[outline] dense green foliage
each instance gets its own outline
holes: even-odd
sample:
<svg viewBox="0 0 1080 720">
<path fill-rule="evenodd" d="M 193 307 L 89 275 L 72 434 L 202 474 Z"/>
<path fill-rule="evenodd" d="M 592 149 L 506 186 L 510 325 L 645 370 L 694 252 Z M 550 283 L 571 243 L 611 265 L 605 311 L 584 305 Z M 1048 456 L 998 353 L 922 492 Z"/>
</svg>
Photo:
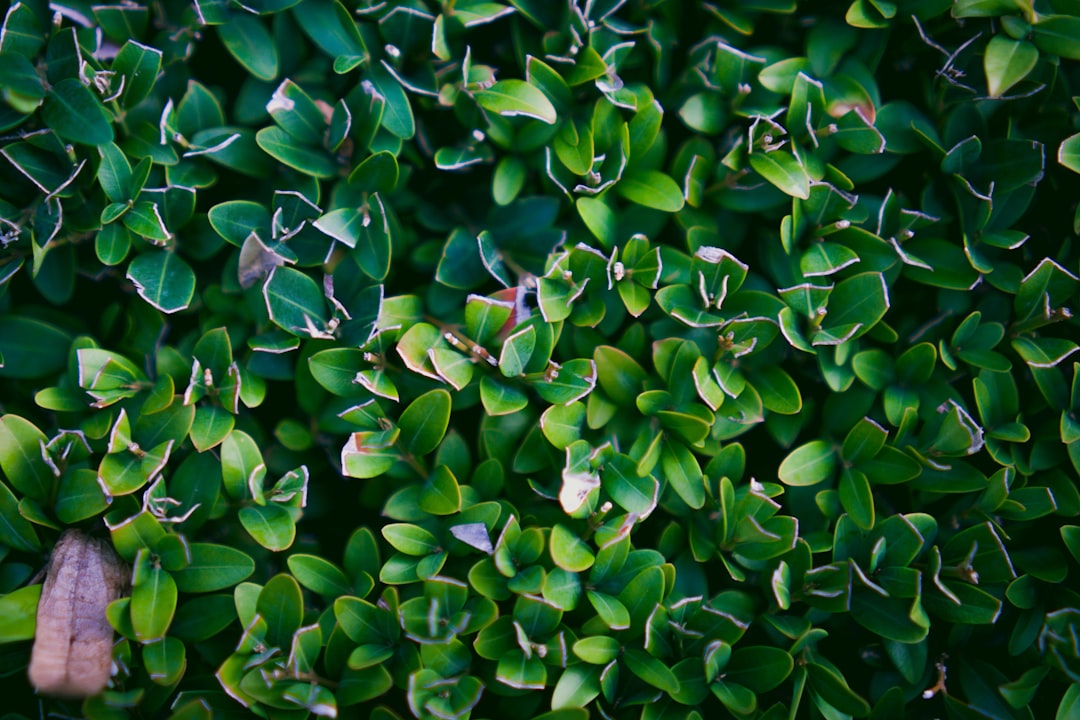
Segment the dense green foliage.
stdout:
<svg viewBox="0 0 1080 720">
<path fill-rule="evenodd" d="M 22 0 L 5 11 L 0 39 L 0 652 L 6 718 L 39 716 L 26 674 L 41 583 L 35 575 L 66 526 L 106 535 L 132 570 L 131 591 L 108 607 L 118 638 L 112 688 L 85 700 L 42 700 L 41 712 L 90 717 L 621 718 L 1080 718 L 1080 491 L 1080 376 L 1077 352 L 1078 230 L 1080 3 L 1076 0 L 714 0 L 389 0 L 162 0 L 146 5 Z"/>
</svg>

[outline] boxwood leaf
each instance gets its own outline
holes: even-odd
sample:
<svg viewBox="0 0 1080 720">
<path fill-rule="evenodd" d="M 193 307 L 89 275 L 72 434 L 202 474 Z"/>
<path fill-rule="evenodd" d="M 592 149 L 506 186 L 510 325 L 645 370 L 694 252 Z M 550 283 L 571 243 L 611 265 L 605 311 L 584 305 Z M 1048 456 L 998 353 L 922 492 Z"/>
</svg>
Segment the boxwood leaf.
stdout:
<svg viewBox="0 0 1080 720">
<path fill-rule="evenodd" d="M 46 436 L 31 422 L 17 415 L 7 414 L 0 417 L 0 467 L 11 484 L 23 495 L 43 502 L 50 496 L 56 479 L 43 459 L 42 449 L 46 441 Z"/>
<path fill-rule="evenodd" d="M 624 351 L 608 345 L 599 345 L 594 352 L 594 360 L 596 364 L 596 373 L 601 387 L 608 396 L 621 406 L 633 406 L 636 397 L 643 389 L 647 374 L 640 364 Z"/>
<path fill-rule="evenodd" d="M 530 325 L 508 336 L 504 342 L 500 352 L 499 363 L 500 372 L 506 377 L 515 377 L 521 374 L 531 358 L 536 345 L 536 326 Z"/>
<path fill-rule="evenodd" d="M 805 486 L 814 485 L 832 476 L 836 463 L 836 450 L 829 442 L 822 440 L 813 440 L 799 447 L 787 455 L 779 467 L 778 476 L 783 483 L 793 486 Z"/>
<path fill-rule="evenodd" d="M 258 131 L 255 138 L 259 147 L 276 160 L 302 173 L 317 178 L 329 178 L 335 176 L 339 169 L 332 157 L 320 148 L 307 145 L 299 141 L 280 127 L 268 127 Z"/>
<path fill-rule="evenodd" d="M 419 505 L 422 510 L 433 515 L 450 515 L 458 512 L 461 508 L 461 489 L 452 471 L 445 465 L 437 465 L 425 483 L 419 501 Z M 453 526 L 451 530 L 455 537 L 463 538 L 453 529 L 466 526 Z M 485 527 L 480 523 L 481 528 Z"/>
<path fill-rule="evenodd" d="M 872 490 L 866 474 L 855 468 L 845 468 L 841 475 L 839 483 L 839 495 L 841 504 L 858 527 L 864 530 L 873 529 L 875 516 Z"/>
<path fill-rule="evenodd" d="M 196 284 L 195 273 L 187 263 L 175 252 L 167 250 L 150 250 L 133 259 L 128 268 L 127 276 L 135 285 L 139 295 L 154 307 L 167 315 L 188 308 L 194 296 Z"/>
<path fill-rule="evenodd" d="M 306 0 L 297 4 L 291 10 L 304 33 L 321 49 L 330 56 L 365 56 L 367 52 L 355 22 L 346 8 L 337 0 Z"/>
<path fill-rule="evenodd" d="M 259 593 L 256 605 L 256 611 L 266 624 L 266 643 L 270 646 L 284 649 L 291 647 L 293 635 L 302 624 L 304 605 L 300 586 L 292 576 L 282 573 L 271 578 Z"/>
<path fill-rule="evenodd" d="M 883 318 L 890 306 L 888 288 L 884 275 L 874 272 L 855 275 L 842 281 L 835 286 L 829 296 L 824 327 L 836 329 L 838 333 L 841 328 L 858 325 L 858 329 L 853 337 L 857 337 L 867 332 Z"/>
<path fill-rule="evenodd" d="M 323 331 L 327 320 L 326 302 L 322 291 L 313 279 L 301 271 L 289 267 L 281 266 L 273 269 L 263 285 L 263 295 L 269 317 L 276 325 L 289 332 L 301 336 Z"/>
<path fill-rule="evenodd" d="M 630 628 L 630 614 L 618 599 L 601 592 L 589 590 L 586 594 L 590 603 L 604 624 L 612 630 L 623 630 Z"/>
<path fill-rule="evenodd" d="M 272 81 L 277 77 L 279 70 L 279 57 L 277 45 L 264 24 L 258 17 L 244 13 L 231 14 L 228 22 L 217 26 L 219 36 L 226 49 L 238 63 L 259 80 Z"/>
<path fill-rule="evenodd" d="M 571 572 L 582 572 L 590 568 L 593 564 L 595 557 L 585 542 L 565 526 L 557 523 L 552 528 L 549 540 L 549 547 L 552 560 L 556 566 Z"/>
<path fill-rule="evenodd" d="M 442 442 L 449 424 L 451 405 L 451 395 L 444 389 L 435 389 L 419 397 L 408 406 L 399 418 L 398 424 L 400 431 L 398 446 L 405 452 L 414 456 L 421 456 L 431 452 Z"/>
<path fill-rule="evenodd" d="M 136 559 L 136 566 L 143 562 L 147 563 L 148 569 L 141 573 L 137 567 L 131 595 L 131 622 L 137 639 L 144 643 L 164 637 L 175 613 L 177 598 L 177 585 L 170 573 L 162 568 L 151 566 L 148 556 L 145 560 Z M 149 552 L 144 549 L 140 553 L 145 554 Z"/>
<path fill-rule="evenodd" d="M 32 552 L 39 548 L 40 543 L 34 529 L 34 525 L 19 512 L 19 502 L 6 484 L 0 481 L 0 542 L 13 549 L 24 552 Z M 96 484 L 96 476 L 91 470 L 92 480 Z"/>
<path fill-rule="evenodd" d="M 295 520 L 287 509 L 276 503 L 269 503 L 265 505 L 258 505 L 241 508 L 238 514 L 240 522 L 249 535 L 265 548 L 276 552 L 284 550 L 291 546 L 295 538 L 296 532 Z"/>
<path fill-rule="evenodd" d="M 541 90 L 520 79 L 508 79 L 497 82 L 490 87 L 477 92 L 475 97 L 480 106 L 504 116 L 523 116 L 539 120 L 547 124 L 554 124 L 558 118 L 557 112 L 551 102 Z"/>
<path fill-rule="evenodd" d="M 82 84 L 78 79 L 69 77 L 61 80 L 51 87 L 41 111 L 42 120 L 61 137 L 72 142 L 89 145 L 105 145 L 112 142 L 114 138 L 112 123 L 104 108 L 89 88 Z"/>
<path fill-rule="evenodd" d="M 870 708 L 867 702 L 851 689 L 844 677 L 832 669 L 818 663 L 807 663 L 809 686 L 833 707 L 842 712 L 857 718 L 866 717 L 870 712 Z"/>
<path fill-rule="evenodd" d="M 749 155 L 749 165 L 766 180 L 774 186 L 790 196 L 805 200 L 810 198 L 810 180 L 806 170 L 796 157 L 788 151 L 777 150 L 770 152 L 754 152 Z"/>
<path fill-rule="evenodd" d="M 38 583 L 20 588 L 0 596 L 0 612 L 6 621 L 0 626 L 0 643 L 9 643 L 33 639 L 35 635 L 36 625 L 36 615 L 42 589 L 42 584 Z"/>
<path fill-rule="evenodd" d="M 988 89 L 990 97 L 999 97 L 1027 76 L 1038 62 L 1039 52 L 1030 42 L 1014 40 L 998 33 L 988 42 L 983 59 L 984 67 L 987 78 Z"/>
<path fill-rule="evenodd" d="M 603 668 L 583 663 L 570 665 L 560 676 L 553 691 L 551 703 L 554 710 L 577 709 L 587 712 L 586 706 L 599 696 L 601 691 L 600 676 Z"/>
<path fill-rule="evenodd" d="M 225 589 L 234 586 L 247 578 L 254 572 L 255 564 L 252 558 L 242 551 L 228 546 L 208 543 L 191 543 L 189 546 L 190 560 L 184 568 L 173 572 L 177 588 L 186 593 L 206 593 Z"/>
<path fill-rule="evenodd" d="M 166 686 L 174 686 L 183 675 L 186 668 L 186 649 L 184 643 L 175 637 L 166 637 L 144 644 L 142 651 L 142 657 L 146 670 L 152 681 L 159 685 Z"/>
<path fill-rule="evenodd" d="M 682 209 L 685 202 L 682 191 L 670 176 L 655 170 L 632 170 L 627 172 L 615 186 L 617 192 L 623 197 L 638 205 L 664 212 L 674 213 Z"/>
<path fill-rule="evenodd" d="M 623 659 L 628 669 L 635 675 L 650 685 L 670 694 L 679 693 L 680 683 L 671 670 L 658 659 L 641 650 L 630 648 L 623 654 Z"/>
<path fill-rule="evenodd" d="M 382 474 L 390 469 L 400 458 L 400 454 L 394 446 L 399 430 L 395 428 L 389 431 L 365 431 L 353 433 L 342 449 L 341 454 L 342 473 L 348 477 L 361 478 L 371 478 Z"/>
<path fill-rule="evenodd" d="M 1032 29 L 1032 37 L 1036 45 L 1040 50 L 1072 60 L 1080 60 L 1080 19 L 1072 15 L 1058 14 L 1050 14 L 1041 17 L 1034 25 Z"/>
<path fill-rule="evenodd" d="M 724 671 L 725 680 L 729 680 L 746 687 L 756 693 L 768 692 L 781 684 L 790 674 L 794 667 L 794 662 L 790 654 L 780 648 L 767 646 L 736 647 Z"/>
</svg>

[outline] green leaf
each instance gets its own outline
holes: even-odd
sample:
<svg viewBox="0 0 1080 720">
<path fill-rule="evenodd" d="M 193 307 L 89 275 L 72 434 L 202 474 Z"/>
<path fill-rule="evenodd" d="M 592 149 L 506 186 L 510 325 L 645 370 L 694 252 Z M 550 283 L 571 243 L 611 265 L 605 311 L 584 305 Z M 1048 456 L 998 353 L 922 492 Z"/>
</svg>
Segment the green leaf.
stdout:
<svg viewBox="0 0 1080 720">
<path fill-rule="evenodd" d="M 0 543 L 13 549 L 24 552 L 32 552 L 38 549 L 40 544 L 33 525 L 20 512 L 20 503 L 6 484 L 0 481 Z M 96 486 L 96 474 L 94 480 Z"/>
<path fill-rule="evenodd" d="M 617 639 L 609 636 L 592 636 L 583 638 L 575 642 L 572 648 L 573 653 L 578 657 L 588 663 L 596 665 L 605 665 L 617 658 L 622 650 L 621 645 Z"/>
<path fill-rule="evenodd" d="M 573 709 L 581 709 L 587 713 L 586 707 L 601 693 L 600 677 L 602 668 L 582 663 L 578 663 L 570 666 L 561 674 L 553 690 L 551 703 L 554 710 Z"/>
<path fill-rule="evenodd" d="M 846 279 L 836 285 L 829 297 L 824 328 L 838 329 L 858 326 L 849 339 L 865 334 L 884 317 L 890 306 L 888 288 L 884 275 L 874 272 L 869 272 L 856 275 Z"/>
<path fill-rule="evenodd" d="M 540 426 L 541 430 L 550 443 L 558 449 L 563 450 L 576 440 L 580 439 L 581 429 L 586 417 L 586 406 L 579 401 L 566 406 L 554 405 L 545 410 L 540 419 Z"/>
<path fill-rule="evenodd" d="M 148 97 L 152 91 L 162 64 L 163 53 L 159 49 L 141 44 L 129 38 L 120 49 L 113 61 L 111 69 L 124 77 L 124 88 L 121 99 L 125 107 L 132 108 Z"/>
<path fill-rule="evenodd" d="M 177 585 L 170 573 L 160 567 L 152 567 L 148 558 L 144 561 L 149 568 L 143 573 L 136 569 L 131 596 L 131 622 L 137 639 L 143 643 L 163 638 L 168 629 L 175 612 L 177 599 Z M 137 567 L 141 560 L 136 559 Z M 148 552 L 142 549 L 141 554 Z"/>
<path fill-rule="evenodd" d="M 220 452 L 222 464 L 222 477 L 225 490 L 232 498 L 239 500 L 253 499 L 252 488 L 256 489 L 260 494 L 254 497 L 261 501 L 262 482 L 266 473 L 266 469 L 261 452 L 253 439 L 243 431 L 234 430 L 223 440 Z"/>
<path fill-rule="evenodd" d="M 425 483 L 419 502 L 420 509 L 433 515 L 450 515 L 460 511 L 462 502 L 460 486 L 451 470 L 446 465 L 437 465 Z M 452 527 L 451 532 L 461 539 Z M 483 528 L 483 523 L 478 524 Z"/>
<path fill-rule="evenodd" d="M 757 709 L 757 697 L 752 691 L 736 683 L 730 683 L 723 680 L 717 680 L 710 685 L 710 689 L 727 709 L 738 715 L 750 715 Z"/>
<path fill-rule="evenodd" d="M 558 118 L 557 112 L 545 94 L 536 87 L 518 79 L 508 79 L 497 82 L 493 85 L 476 93 L 475 97 L 480 106 L 506 117 L 523 116 L 539 120 L 547 124 L 554 124 Z"/>
<path fill-rule="evenodd" d="M 46 442 L 46 436 L 31 422 L 17 415 L 7 414 L 0 417 L 0 467 L 8 480 L 24 496 L 44 502 L 48 499 L 57 480 L 43 459 L 43 448 Z"/>
<path fill-rule="evenodd" d="M 785 681 L 794 668 L 794 661 L 790 654 L 779 648 L 767 646 L 749 646 L 735 649 L 724 671 L 725 680 L 737 683 L 756 693 L 764 693 L 776 688 Z"/>
<path fill-rule="evenodd" d="M 260 148 L 273 158 L 286 165 L 306 175 L 321 179 L 334 177 L 340 169 L 332 157 L 320 148 L 312 147 L 304 144 L 279 127 L 269 127 L 259 130 L 255 137 L 256 142 Z"/>
<path fill-rule="evenodd" d="M 365 192 L 380 193 L 389 193 L 394 190 L 398 182 L 400 172 L 397 157 L 391 152 L 384 150 L 370 155 L 354 168 L 349 175 L 348 180 L 350 184 Z"/>
<path fill-rule="evenodd" d="M 658 659 L 641 650 L 635 649 L 629 649 L 622 655 L 627 668 L 636 676 L 647 683 L 669 694 L 679 693 L 680 683 L 671 670 Z"/>
<path fill-rule="evenodd" d="M 342 449 L 341 454 L 342 473 L 348 477 L 365 479 L 375 477 L 388 471 L 400 458 L 400 454 L 394 447 L 399 432 L 396 428 L 390 431 L 367 431 L 353 433 Z"/>
<path fill-rule="evenodd" d="M 421 527 L 405 523 L 392 523 L 382 527 L 382 534 L 389 544 L 400 552 L 413 556 L 424 556 L 441 551 L 437 538 L 429 532 Z"/>
<path fill-rule="evenodd" d="M 194 296 L 196 283 L 195 273 L 185 261 L 181 259 L 177 253 L 166 250 L 150 250 L 133 259 L 128 268 L 127 276 L 135 285 L 139 295 L 154 307 L 168 315 L 188 308 Z"/>
<path fill-rule="evenodd" d="M 271 578 L 259 593 L 256 605 L 257 614 L 266 622 L 266 642 L 270 647 L 291 648 L 293 635 L 302 624 L 304 606 L 301 588 L 295 579 L 289 575 L 282 573 Z"/>
<path fill-rule="evenodd" d="M 234 586 L 247 578 L 254 572 L 255 564 L 252 558 L 240 550 L 228 546 L 208 543 L 191 543 L 189 546 L 190 560 L 185 567 L 172 573 L 178 589 L 186 593 L 205 593 L 218 591 Z"/>
<path fill-rule="evenodd" d="M 480 383 L 480 394 L 482 403 L 488 414 L 495 416 L 512 414 L 524 409 L 528 404 L 528 397 L 522 389 L 497 380 L 485 374 Z"/>
<path fill-rule="evenodd" d="M 659 483 L 652 475 L 639 476 L 637 472 L 637 464 L 626 455 L 618 454 L 602 468 L 601 477 L 603 488 L 617 504 L 628 512 L 647 515 L 653 511 L 657 505 L 659 493 Z"/>
<path fill-rule="evenodd" d="M 177 683 L 183 675 L 186 668 L 186 649 L 184 643 L 174 637 L 167 637 L 145 644 L 142 649 L 142 656 L 145 668 L 152 681 L 159 685 L 171 687 Z"/>
<path fill-rule="evenodd" d="M 496 679 L 506 685 L 519 690 L 541 690 L 546 686 L 547 672 L 545 666 L 539 657 L 525 654 L 522 650 L 515 648 L 499 658 L 496 668 Z"/>
<path fill-rule="evenodd" d="M 508 336 L 504 342 L 500 352 L 499 363 L 500 372 L 506 377 L 511 378 L 521 375 L 528 364 L 536 345 L 536 327 L 531 324 Z"/>
<path fill-rule="evenodd" d="M 841 475 L 838 488 L 841 504 L 858 527 L 863 530 L 869 530 L 873 528 L 875 519 L 874 502 L 871 487 L 866 474 L 857 469 L 845 468 Z"/>
<path fill-rule="evenodd" d="M 133 198 L 132 177 L 131 167 L 125 155 L 115 144 L 110 143 L 99 148 L 101 160 L 98 170 L 97 178 L 108 198 L 112 201 L 118 203 L 123 203 Z"/>
<path fill-rule="evenodd" d="M 367 52 L 355 22 L 347 9 L 338 0 L 304 0 L 293 7 L 292 12 L 305 34 L 324 52 L 332 57 L 343 56 L 363 57 Z"/>
<path fill-rule="evenodd" d="M 808 486 L 817 484 L 832 476 L 836 465 L 836 451 L 830 443 L 822 440 L 813 440 L 795 449 L 783 460 L 779 467 L 778 476 L 782 483 L 793 486 Z"/>
<path fill-rule="evenodd" d="M 263 296 L 269 317 L 276 325 L 295 335 L 304 336 L 313 336 L 324 331 L 327 322 L 326 311 L 326 303 L 323 293 L 313 279 L 301 271 L 282 266 L 273 269 L 263 285 Z"/>
<path fill-rule="evenodd" d="M 1080 60 L 1080 18 L 1073 15 L 1050 15 L 1042 15 L 1032 28 L 1032 38 L 1039 50 L 1072 60 Z"/>
<path fill-rule="evenodd" d="M 664 212 L 674 213 L 682 209 L 685 202 L 682 191 L 671 177 L 655 170 L 632 170 L 627 172 L 615 186 L 616 191 L 623 197 L 638 205 Z"/>
<path fill-rule="evenodd" d="M 448 427 L 452 401 L 449 393 L 441 389 L 436 389 L 422 395 L 415 400 L 405 409 L 398 421 L 400 435 L 398 439 L 399 447 L 405 452 L 415 457 L 426 455 L 435 449 L 442 441 Z"/>
<path fill-rule="evenodd" d="M 616 598 L 604 593 L 588 590 L 586 594 L 589 601 L 603 623 L 612 630 L 623 630 L 630 628 L 630 615 L 626 608 Z"/>
<path fill-rule="evenodd" d="M 9 643 L 33 639 L 35 635 L 37 609 L 42 589 L 41 583 L 26 586 L 0 596 L 0 616 L 4 617 L 4 621 L 0 626 L 0 644 Z"/>
<path fill-rule="evenodd" d="M 598 380 L 601 387 L 610 398 L 621 406 L 633 406 L 637 396 L 643 389 L 647 374 L 640 364 L 625 352 L 612 346 L 600 345 L 594 350 L 594 358 Z"/>
<path fill-rule="evenodd" d="M 696 510 L 703 507 L 706 499 L 704 479 L 698 460 L 686 446 L 680 442 L 665 441 L 662 448 L 660 461 L 664 476 L 667 481 L 683 501 L 691 508 Z"/>
<path fill-rule="evenodd" d="M 235 420 L 233 415 L 223 408 L 212 406 L 200 406 L 196 411 L 189 436 L 193 445 L 197 451 L 204 452 L 220 445 L 231 432 L 234 426 Z"/>
<path fill-rule="evenodd" d="M 806 170 L 794 155 L 786 151 L 777 150 L 770 152 L 754 152 L 749 155 L 749 164 L 755 171 L 771 184 L 786 194 L 806 201 L 810 196 L 810 180 Z"/>
<path fill-rule="evenodd" d="M 0 315 L 0 358 L 4 358 L 0 370 L 0 378 L 33 379 L 55 374 L 65 366 L 67 351 L 72 339 L 68 332 L 48 322 L 23 315 Z"/>
<path fill-rule="evenodd" d="M 245 69 L 259 80 L 272 81 L 277 77 L 279 70 L 279 57 L 276 43 L 264 24 L 258 17 L 244 13 L 236 13 L 231 15 L 228 22 L 217 26 L 218 35 L 227 51 Z"/>
<path fill-rule="evenodd" d="M 41 111 L 42 118 L 46 125 L 63 138 L 72 142 L 88 145 L 105 145 L 113 141 L 114 137 L 111 119 L 92 91 L 75 78 L 65 78 L 53 85 L 48 94 Z"/>
<path fill-rule="evenodd" d="M 1038 50 L 1030 42 L 1013 40 L 998 33 L 988 42 L 983 60 L 990 97 L 999 97 L 1027 76 L 1036 65 L 1039 55 Z"/>
<path fill-rule="evenodd" d="M 555 524 L 552 528 L 549 543 L 551 557 L 556 566 L 570 572 L 583 572 L 592 567 L 595 557 L 585 542 L 562 524 Z"/>
<path fill-rule="evenodd" d="M 1076 133 L 1063 140 L 1058 151 L 1058 163 L 1075 172 L 1080 173 L 1080 133 Z"/>
<path fill-rule="evenodd" d="M 382 65 L 378 64 L 372 67 L 368 78 L 373 86 L 376 93 L 384 99 L 385 105 L 381 120 L 382 126 L 393 135 L 403 140 L 410 140 L 416 134 L 416 123 L 412 108 L 407 95 L 401 85 Z"/>
<path fill-rule="evenodd" d="M 831 669 L 818 663 L 807 663 L 809 686 L 827 702 L 839 711 L 857 718 L 866 717 L 870 712 L 870 708 L 867 702 L 851 689 L 843 676 Z"/>
<path fill-rule="evenodd" d="M 258 505 L 241 508 L 238 514 L 240 522 L 249 535 L 261 545 L 271 551 L 278 552 L 289 548 L 295 539 L 296 531 L 295 521 L 287 509 L 275 503 L 270 503 L 266 505 Z"/>
</svg>

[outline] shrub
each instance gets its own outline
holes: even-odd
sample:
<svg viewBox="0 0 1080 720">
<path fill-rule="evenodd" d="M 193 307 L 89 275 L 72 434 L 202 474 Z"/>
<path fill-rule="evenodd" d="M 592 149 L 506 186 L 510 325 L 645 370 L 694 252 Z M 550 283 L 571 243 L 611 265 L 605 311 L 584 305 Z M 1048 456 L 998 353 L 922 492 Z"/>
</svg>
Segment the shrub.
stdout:
<svg viewBox="0 0 1080 720">
<path fill-rule="evenodd" d="M 1080 81 L 1080 4 L 1076 0 L 718 1 L 261 0 L 49 5 L 30 0 L 9 5 L 0 35 L 0 625 L 8 718 L 53 713 L 90 717 L 637 718 L 1080 718 L 1080 524 L 1080 430 L 1076 332 L 1079 136 L 1072 87 Z M 26 676 L 41 584 L 35 573 L 67 527 L 107 539 L 131 570 L 131 584 L 107 608 L 117 638 L 111 687 L 86 699 L 35 699 Z M 102 545 L 79 538 L 71 556 L 93 559 Z"/>
</svg>

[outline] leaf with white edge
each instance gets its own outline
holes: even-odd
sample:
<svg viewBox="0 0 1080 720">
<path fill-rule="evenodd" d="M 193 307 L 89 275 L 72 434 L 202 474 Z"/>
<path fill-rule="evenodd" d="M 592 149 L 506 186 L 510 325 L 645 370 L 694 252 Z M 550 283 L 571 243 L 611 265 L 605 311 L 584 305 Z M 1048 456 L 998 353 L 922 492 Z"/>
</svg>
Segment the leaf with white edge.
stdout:
<svg viewBox="0 0 1080 720">
<path fill-rule="evenodd" d="M 514 333 L 505 340 L 499 356 L 499 370 L 506 378 L 520 376 L 528 363 L 536 346 L 536 327 L 531 324 L 524 328 Z"/>
<path fill-rule="evenodd" d="M 760 175 L 771 184 L 786 194 L 804 200 L 810 199 L 810 179 L 805 169 L 795 156 L 789 152 L 776 150 L 771 152 L 754 152 L 749 155 L 750 166 Z"/>
<path fill-rule="evenodd" d="M 167 250 L 151 250 L 141 254 L 132 261 L 128 268 L 127 277 L 135 284 L 137 292 L 143 299 L 162 312 L 169 314 L 186 309 L 190 304 L 194 296 L 196 284 L 195 274 L 188 264 L 174 252 Z"/>
<path fill-rule="evenodd" d="M 364 479 L 378 476 L 389 470 L 400 458 L 400 454 L 394 446 L 400 431 L 396 428 L 388 431 L 365 431 L 353 433 L 342 449 L 341 454 L 342 473 L 348 477 Z"/>
<path fill-rule="evenodd" d="M 298 270 L 283 266 L 274 268 L 263 285 L 263 295 L 269 317 L 275 324 L 294 335 L 314 337 L 325 333 L 327 318 L 326 301 L 323 292 L 312 278 Z"/>
<path fill-rule="evenodd" d="M 1063 140 L 1058 151 L 1058 163 L 1076 173 L 1080 173 L 1080 133 L 1076 133 Z"/>
<path fill-rule="evenodd" d="M 539 120 L 547 124 L 554 124 L 558 119 L 557 111 L 542 91 L 520 79 L 508 79 L 497 82 L 490 87 L 476 93 L 476 101 L 484 108 L 505 116 L 523 116 Z"/>
</svg>

